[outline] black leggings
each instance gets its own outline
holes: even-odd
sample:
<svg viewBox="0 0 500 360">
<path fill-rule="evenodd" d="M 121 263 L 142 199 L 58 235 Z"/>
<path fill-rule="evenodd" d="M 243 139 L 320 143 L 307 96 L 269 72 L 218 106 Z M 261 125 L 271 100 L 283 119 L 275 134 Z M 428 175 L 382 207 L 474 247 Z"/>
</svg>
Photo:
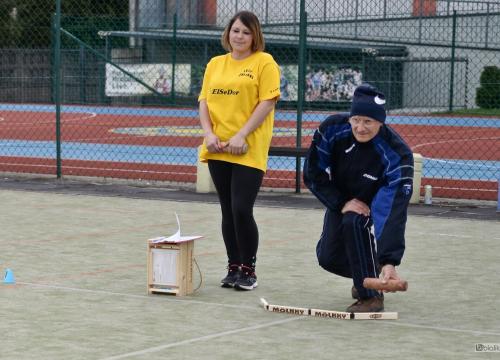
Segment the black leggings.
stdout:
<svg viewBox="0 0 500 360">
<path fill-rule="evenodd" d="M 218 194 L 222 213 L 222 233 L 226 248 L 229 264 L 242 264 L 246 266 L 254 268 L 256 260 L 259 238 L 258 229 L 253 214 L 253 207 L 264 176 L 264 172 L 258 169 L 228 162 L 213 160 L 208 161 L 209 170 Z"/>
</svg>

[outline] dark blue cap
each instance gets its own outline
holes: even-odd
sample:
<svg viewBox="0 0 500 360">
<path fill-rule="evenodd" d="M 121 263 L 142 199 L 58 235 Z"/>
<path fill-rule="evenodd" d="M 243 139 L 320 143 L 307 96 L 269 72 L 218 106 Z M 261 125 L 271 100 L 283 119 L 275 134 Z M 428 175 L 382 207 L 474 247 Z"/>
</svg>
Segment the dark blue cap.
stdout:
<svg viewBox="0 0 500 360">
<path fill-rule="evenodd" d="M 356 115 L 369 117 L 378 121 L 384 123 L 386 118 L 385 104 L 386 102 L 384 94 L 369 84 L 365 83 L 357 87 L 354 92 L 351 108 L 350 116 L 354 116 Z"/>
</svg>

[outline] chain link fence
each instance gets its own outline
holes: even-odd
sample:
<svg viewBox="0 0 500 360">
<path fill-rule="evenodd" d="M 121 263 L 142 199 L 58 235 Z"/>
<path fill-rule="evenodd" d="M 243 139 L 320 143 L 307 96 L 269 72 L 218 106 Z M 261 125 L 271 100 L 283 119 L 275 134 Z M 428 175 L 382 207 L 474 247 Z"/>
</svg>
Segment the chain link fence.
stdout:
<svg viewBox="0 0 500 360">
<path fill-rule="evenodd" d="M 387 123 L 398 131 L 414 151 L 423 155 L 422 186 L 432 185 L 436 197 L 496 200 L 500 163 L 500 1 L 376 0 L 141 0 L 94 2 L 80 2 L 72 0 L 4 0 L 0 5 L 0 171 L 42 174 L 88 176 L 161 181 L 179 187 L 192 186 L 196 180 L 197 147 L 202 143 L 202 132 L 198 122 L 197 101 L 205 67 L 211 57 L 225 53 L 219 42 L 224 26 L 237 11 L 250 10 L 257 14 L 263 26 L 267 50 L 281 67 L 281 98 L 277 105 L 272 146 L 291 149 L 289 156 L 271 156 L 263 185 L 267 188 L 301 190 L 301 159 L 293 149 L 308 147 L 314 130 L 325 117 L 334 112 L 348 111 L 354 88 L 363 82 L 372 83 L 386 94 L 389 113 Z"/>
</svg>

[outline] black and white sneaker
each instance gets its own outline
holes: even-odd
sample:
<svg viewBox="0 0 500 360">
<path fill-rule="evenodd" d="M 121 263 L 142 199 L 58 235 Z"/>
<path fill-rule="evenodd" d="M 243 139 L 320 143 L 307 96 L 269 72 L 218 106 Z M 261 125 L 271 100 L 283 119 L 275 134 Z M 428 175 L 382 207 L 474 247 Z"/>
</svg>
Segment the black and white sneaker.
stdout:
<svg viewBox="0 0 500 360">
<path fill-rule="evenodd" d="M 240 274 L 238 278 L 234 284 L 234 287 L 239 290 L 252 290 L 258 286 L 257 279 L 254 269 L 246 266 L 242 265 Z"/>
<path fill-rule="evenodd" d="M 231 288 L 235 286 L 235 283 L 237 279 L 238 279 L 240 274 L 240 270 L 239 265 L 233 264 L 227 266 L 228 271 L 227 275 L 221 281 L 221 287 L 227 288 Z"/>
</svg>

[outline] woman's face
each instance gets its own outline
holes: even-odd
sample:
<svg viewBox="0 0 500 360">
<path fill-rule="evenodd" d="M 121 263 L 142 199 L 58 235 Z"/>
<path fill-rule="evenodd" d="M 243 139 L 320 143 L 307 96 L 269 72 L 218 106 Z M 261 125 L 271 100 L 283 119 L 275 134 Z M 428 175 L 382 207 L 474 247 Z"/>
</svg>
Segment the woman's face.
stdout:
<svg viewBox="0 0 500 360">
<path fill-rule="evenodd" d="M 249 55 L 252 51 L 252 47 L 253 37 L 251 32 L 238 18 L 233 24 L 230 30 L 229 37 L 229 42 L 232 48 L 232 52 L 238 55 Z"/>
</svg>

